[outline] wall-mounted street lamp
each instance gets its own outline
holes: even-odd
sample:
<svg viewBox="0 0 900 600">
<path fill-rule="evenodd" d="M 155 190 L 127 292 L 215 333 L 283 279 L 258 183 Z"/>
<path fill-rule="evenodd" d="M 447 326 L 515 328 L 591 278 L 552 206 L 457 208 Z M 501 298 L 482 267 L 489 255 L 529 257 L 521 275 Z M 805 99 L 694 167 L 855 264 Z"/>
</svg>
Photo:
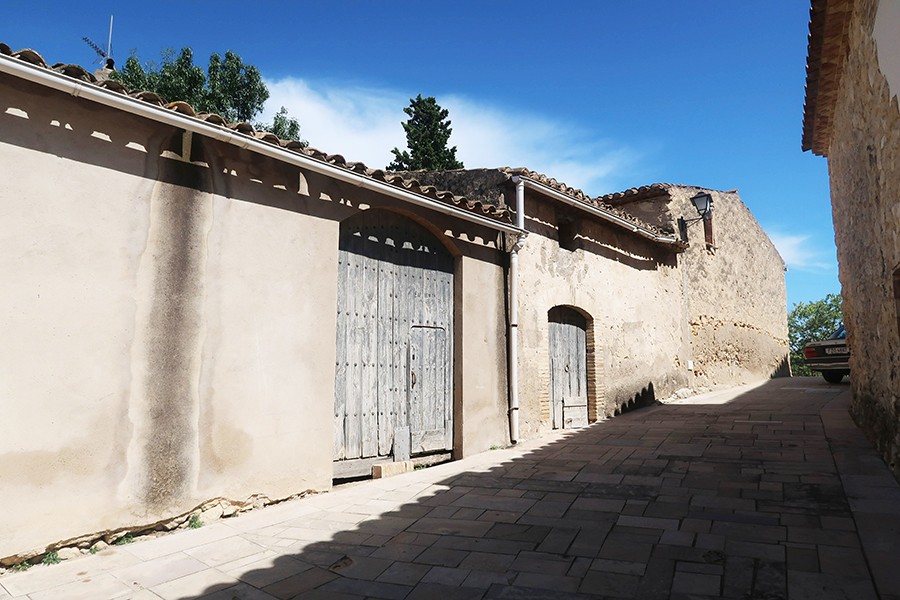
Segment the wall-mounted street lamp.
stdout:
<svg viewBox="0 0 900 600">
<path fill-rule="evenodd" d="M 682 240 L 688 243 L 688 228 L 690 224 L 703 220 L 707 243 L 708 247 L 712 245 L 712 225 L 711 221 L 713 208 L 713 200 L 711 194 L 707 192 L 699 192 L 690 199 L 692 204 L 698 212 L 699 217 L 691 219 L 686 219 L 683 217 L 678 217 L 678 225 Z"/>
<path fill-rule="evenodd" d="M 713 210 L 713 202 L 711 194 L 707 192 L 700 192 L 691 198 L 692 203 L 700 216 L 698 220 L 703 218 Z"/>
</svg>

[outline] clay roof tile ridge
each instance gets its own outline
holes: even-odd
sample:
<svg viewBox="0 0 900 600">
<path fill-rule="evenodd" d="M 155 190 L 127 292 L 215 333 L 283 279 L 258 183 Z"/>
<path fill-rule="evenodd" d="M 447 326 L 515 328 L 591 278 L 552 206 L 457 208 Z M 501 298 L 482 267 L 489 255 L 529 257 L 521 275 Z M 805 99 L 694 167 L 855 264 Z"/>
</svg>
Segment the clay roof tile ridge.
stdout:
<svg viewBox="0 0 900 600">
<path fill-rule="evenodd" d="M 271 143 L 286 149 L 348 170 L 367 177 L 403 188 L 430 198 L 459 205 L 465 198 L 431 186 L 427 189 L 414 179 L 407 180 L 382 169 L 370 169 L 361 162 L 348 162 L 341 154 L 329 154 L 312 147 L 305 147 L 299 142 L 291 140 L 282 140 L 270 132 L 256 131 L 252 124 L 244 122 L 230 123 L 218 114 L 199 112 L 187 102 L 180 100 L 168 102 L 156 93 L 148 90 L 130 90 L 120 82 L 113 79 L 98 81 L 96 77 L 81 66 L 65 63 L 57 63 L 50 67 L 39 53 L 28 48 L 13 52 L 7 44 L 0 42 L 0 54 L 18 59 L 36 66 L 52 70 L 69 77 L 82 80 L 110 91 L 165 108 L 192 118 L 196 118 L 209 124 L 224 127 L 259 140 Z M 509 211 L 504 208 L 500 210 L 492 210 L 491 214 L 501 221 L 510 222 Z M 483 206 L 482 212 L 487 213 Z"/>
</svg>

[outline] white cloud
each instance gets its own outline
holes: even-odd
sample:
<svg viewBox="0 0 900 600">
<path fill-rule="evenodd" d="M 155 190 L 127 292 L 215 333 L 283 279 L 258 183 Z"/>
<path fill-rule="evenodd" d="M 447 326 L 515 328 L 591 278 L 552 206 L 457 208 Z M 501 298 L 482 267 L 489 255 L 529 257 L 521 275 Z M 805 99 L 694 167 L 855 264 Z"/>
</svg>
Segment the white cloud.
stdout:
<svg viewBox="0 0 900 600">
<path fill-rule="evenodd" d="M 560 119 L 532 113 L 510 111 L 467 97 L 455 95 L 438 98 L 440 105 L 449 110 L 453 131 L 449 143 L 458 147 L 457 156 L 468 168 L 509 166 L 530 168 L 594 195 L 615 191 L 625 185 L 641 156 L 634 148 L 602 138 L 597 132 L 577 127 Z M 261 119 L 269 121 L 282 105 L 300 122 L 302 135 L 312 146 L 330 153 L 340 153 L 350 161 L 360 161 L 373 168 L 382 168 L 392 160 L 391 148 L 406 148 L 405 136 L 400 123 L 408 117 L 402 111 L 409 103 L 409 94 L 394 90 L 315 82 L 294 78 L 266 82 L 271 95 Z"/>
<path fill-rule="evenodd" d="M 818 249 L 812 241 L 812 236 L 808 234 L 793 234 L 778 232 L 768 232 L 769 237 L 776 247 L 789 269 L 795 269 L 799 271 L 813 271 L 818 272 L 835 270 L 834 258 L 825 257 L 825 253 Z"/>
</svg>

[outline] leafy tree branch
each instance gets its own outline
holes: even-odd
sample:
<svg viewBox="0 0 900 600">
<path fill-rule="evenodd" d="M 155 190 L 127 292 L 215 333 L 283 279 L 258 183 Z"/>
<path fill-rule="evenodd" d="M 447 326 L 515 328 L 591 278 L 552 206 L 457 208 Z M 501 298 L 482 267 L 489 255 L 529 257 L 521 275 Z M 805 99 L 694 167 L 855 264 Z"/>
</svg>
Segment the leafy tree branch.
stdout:
<svg viewBox="0 0 900 600">
<path fill-rule="evenodd" d="M 121 70 L 110 73 L 110 78 L 119 81 L 131 90 L 152 91 L 167 101 L 185 101 L 199 112 L 216 113 L 229 122 L 249 122 L 262 111 L 265 102 L 269 97 L 269 92 L 256 66 L 245 64 L 238 55 L 231 51 L 226 51 L 223 57 L 216 53 L 211 54 L 206 70 L 194 64 L 192 48 L 185 47 L 177 54 L 171 49 L 163 50 L 160 63 L 149 62 L 142 64 L 137 55 L 133 52 Z M 305 144 L 300 137 L 300 125 L 295 118 L 288 117 L 286 108 L 282 107 L 276 115 L 272 124 L 254 123 L 257 129 L 270 131 L 281 138 L 295 140 Z"/>
</svg>

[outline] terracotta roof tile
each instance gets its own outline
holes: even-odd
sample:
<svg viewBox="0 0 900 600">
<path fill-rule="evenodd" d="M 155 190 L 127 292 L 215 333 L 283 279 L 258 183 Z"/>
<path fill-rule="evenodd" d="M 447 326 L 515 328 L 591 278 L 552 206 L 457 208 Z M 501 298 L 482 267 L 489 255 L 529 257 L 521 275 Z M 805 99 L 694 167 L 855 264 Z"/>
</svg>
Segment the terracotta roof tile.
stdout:
<svg viewBox="0 0 900 600">
<path fill-rule="evenodd" d="M 590 202 L 590 197 L 581 190 L 567 185 L 543 174 L 523 167 L 515 168 L 506 167 L 501 170 L 512 176 L 518 175 L 530 179 L 581 201 Z"/>
<path fill-rule="evenodd" d="M 180 101 L 174 101 L 176 102 L 171 102 L 165 105 L 166 108 L 185 115 L 190 116 L 197 116 L 192 106 L 186 102 Z"/>
<path fill-rule="evenodd" d="M 830 143 L 833 117 L 845 61 L 849 51 L 848 30 L 855 0 L 811 0 L 807 63 L 806 92 L 803 126 L 802 150 L 810 150 L 819 155 L 826 155 Z"/>
<path fill-rule="evenodd" d="M 96 82 L 96 77 L 79 65 L 63 63 L 56 63 L 51 68 L 52 70 L 73 78 L 92 83 Z"/>
<path fill-rule="evenodd" d="M 507 174 L 521 176 L 551 188 L 587 205 L 616 216 L 628 222 L 659 235 L 672 235 L 673 231 L 664 229 L 646 222 L 615 206 L 610 202 L 627 195 L 650 192 L 654 195 L 665 193 L 669 184 L 653 184 L 620 192 L 592 198 L 581 190 L 567 185 L 545 175 L 523 168 L 503 168 Z"/>
<path fill-rule="evenodd" d="M 162 107 L 166 106 L 166 102 L 157 93 L 150 91 L 138 91 L 136 92 L 132 92 L 128 95 L 136 99 L 152 104 Z"/>
<path fill-rule="evenodd" d="M 41 55 L 32 49 L 23 49 L 12 53 L 11 56 L 37 66 L 48 68 L 48 66 Z"/>
<path fill-rule="evenodd" d="M 426 177 L 432 173 L 420 171 L 404 172 L 400 173 L 380 170 L 369 171 L 372 177 L 392 182 L 396 185 L 403 181 L 403 186 L 424 190 L 429 197 L 459 206 L 469 210 L 476 211 L 499 218 L 509 219 L 510 213 L 506 205 L 500 206 L 495 203 L 478 198 L 471 198 L 461 195 L 457 195 L 450 191 L 444 190 L 430 184 L 423 184 L 411 176 L 415 175 Z"/>
<path fill-rule="evenodd" d="M 630 202 L 639 199 L 668 195 L 669 191 L 673 186 L 673 184 L 663 183 L 654 183 L 652 184 L 630 188 L 626 190 L 606 194 L 597 198 L 597 200 L 603 202 L 615 205 L 619 202 L 624 201 Z"/>
<path fill-rule="evenodd" d="M 455 195 L 451 192 L 440 190 L 431 186 L 422 186 L 416 181 L 379 169 L 369 169 L 361 162 L 348 162 L 342 155 L 326 153 L 315 148 L 307 147 L 293 140 L 283 140 L 268 132 L 257 132 L 251 123 L 229 123 L 218 114 L 198 113 L 189 103 L 177 100 L 168 102 L 154 92 L 128 89 L 119 82 L 108 79 L 101 81 L 80 66 L 62 63 L 49 67 L 40 54 L 30 49 L 15 51 L 0 41 L 0 54 L 13 57 L 39 67 L 50 69 L 67 76 L 146 102 L 213 125 L 224 127 L 259 140 L 391 185 L 473 212 L 478 212 L 498 221 L 507 223 L 511 221 L 509 211 L 505 208 Z"/>
<path fill-rule="evenodd" d="M 280 145 L 280 139 L 274 134 L 270 132 L 262 131 L 257 131 L 252 135 L 257 139 L 276 145 Z"/>
<path fill-rule="evenodd" d="M 99 80 L 96 83 L 97 86 L 126 95 L 127 95 L 127 89 L 122 83 L 115 80 L 109 79 Z"/>
</svg>

